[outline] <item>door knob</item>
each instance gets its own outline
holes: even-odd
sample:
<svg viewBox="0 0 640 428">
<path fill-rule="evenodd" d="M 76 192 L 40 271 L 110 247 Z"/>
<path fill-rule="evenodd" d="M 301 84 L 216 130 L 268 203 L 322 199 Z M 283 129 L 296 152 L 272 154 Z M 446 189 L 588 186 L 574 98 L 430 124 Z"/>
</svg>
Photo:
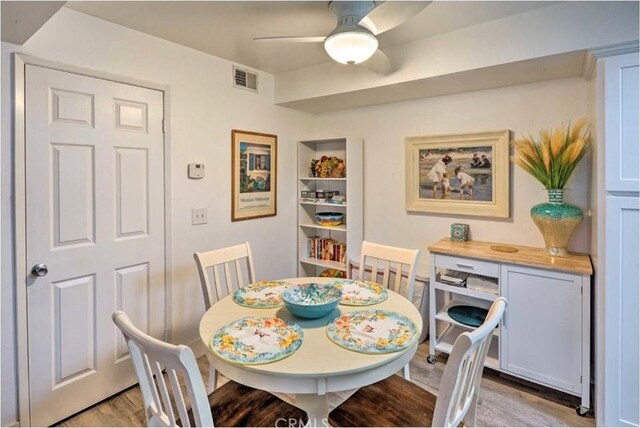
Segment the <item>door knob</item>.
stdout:
<svg viewBox="0 0 640 428">
<path fill-rule="evenodd" d="M 31 272 L 34 276 L 41 277 L 47 275 L 48 271 L 48 267 L 44 264 L 40 263 L 33 266 Z"/>
</svg>

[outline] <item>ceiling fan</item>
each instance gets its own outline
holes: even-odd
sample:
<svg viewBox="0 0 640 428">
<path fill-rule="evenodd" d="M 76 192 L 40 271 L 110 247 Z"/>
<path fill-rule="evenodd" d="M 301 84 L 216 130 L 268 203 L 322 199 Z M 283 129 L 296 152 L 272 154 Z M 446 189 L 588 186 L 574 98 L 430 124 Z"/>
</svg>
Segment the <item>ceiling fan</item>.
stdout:
<svg viewBox="0 0 640 428">
<path fill-rule="evenodd" d="M 392 69 L 387 56 L 378 47 L 377 35 L 392 29 L 404 23 L 428 6 L 432 1 L 387 1 L 383 2 L 367 1 L 331 1 L 328 8 L 337 18 L 337 27 L 326 36 L 294 36 L 262 37 L 254 38 L 255 41 L 274 42 L 322 43 L 328 55 L 334 60 L 339 63 L 350 65 L 363 63 L 368 68 L 379 73 L 386 74 Z"/>
</svg>

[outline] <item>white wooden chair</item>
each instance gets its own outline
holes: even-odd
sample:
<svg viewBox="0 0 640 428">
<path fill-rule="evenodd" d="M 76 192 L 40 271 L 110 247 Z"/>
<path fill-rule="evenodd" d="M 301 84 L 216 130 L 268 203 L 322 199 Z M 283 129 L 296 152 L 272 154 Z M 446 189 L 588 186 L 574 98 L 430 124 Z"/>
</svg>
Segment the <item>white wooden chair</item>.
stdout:
<svg viewBox="0 0 640 428">
<path fill-rule="evenodd" d="M 356 279 L 363 280 L 367 279 L 366 274 L 367 269 L 371 268 L 371 273 L 368 279 L 394 291 L 402 295 L 412 302 L 414 297 L 415 279 L 415 269 L 420 251 L 382 245 L 369 242 L 363 241 L 361 249 L 358 276 Z M 405 379 L 410 380 L 410 374 L 408 363 L 403 370 Z M 404 270 L 407 272 L 407 278 L 403 287 L 402 279 Z M 378 283 L 379 269 L 382 268 L 382 281 Z M 393 282 L 391 282 L 391 275 L 395 276 Z"/>
<path fill-rule="evenodd" d="M 306 414 L 267 392 L 251 388 L 229 381 L 208 396 L 192 350 L 187 346 L 169 344 L 149 336 L 135 327 L 127 315 L 121 311 L 115 311 L 112 316 L 114 322 L 124 335 L 139 382 L 148 426 L 169 427 L 203 426 L 210 427 L 214 426 L 214 419 L 218 426 L 275 426 L 280 418 L 287 420 L 306 421 Z M 180 386 L 179 377 L 183 380 L 184 386 Z M 191 403 L 191 408 L 187 406 L 187 401 Z M 168 388 L 165 375 L 169 382 Z M 163 368 L 166 373 L 163 377 Z"/>
<path fill-rule="evenodd" d="M 245 243 L 229 247 L 203 252 L 194 253 L 194 258 L 198 267 L 203 293 L 205 304 L 205 310 L 207 310 L 216 302 L 225 296 L 234 292 L 245 285 L 254 282 L 254 267 L 250 244 L 246 241 Z M 248 283 L 245 283 L 244 276 L 245 268 L 247 273 Z M 208 270 L 211 269 L 212 273 L 210 278 Z"/>
<path fill-rule="evenodd" d="M 229 247 L 203 252 L 193 253 L 199 273 L 205 305 L 205 311 L 209 309 L 212 305 L 225 296 L 233 293 L 240 288 L 246 285 L 244 280 L 246 271 L 248 283 L 254 282 L 254 267 L 250 244 L 247 242 Z M 210 394 L 217 386 L 217 372 L 211 363 L 207 390 Z"/>
<path fill-rule="evenodd" d="M 457 427 L 461 423 L 465 426 L 475 426 L 477 404 L 484 363 L 493 335 L 493 331 L 498 325 L 507 307 L 507 300 L 501 296 L 493 303 L 483 324 L 475 330 L 461 334 L 456 340 L 444 371 L 437 397 L 415 384 L 395 375 L 374 384 L 361 388 L 346 401 L 330 413 L 329 421 L 332 426 L 434 426 Z M 384 408 L 380 407 L 383 402 Z"/>
<path fill-rule="evenodd" d="M 377 279 L 380 273 L 378 269 L 382 268 L 382 280 L 381 285 L 394 291 L 404 296 L 411 301 L 413 300 L 415 281 L 415 268 L 419 255 L 420 251 L 394 247 L 363 241 L 361 249 L 358 277 L 356 278 L 361 280 L 368 279 L 374 282 L 378 282 Z M 407 271 L 407 280 L 403 287 L 402 283 L 403 271 Z M 370 277 L 366 279 L 366 270 L 371 269 Z M 392 284 L 391 282 L 391 275 L 395 276 Z"/>
<path fill-rule="evenodd" d="M 192 408 L 193 417 L 197 426 L 213 426 L 213 420 L 203 382 L 193 352 L 189 347 L 182 345 L 172 345 L 161 341 L 147 335 L 134 326 L 127 315 L 121 311 L 115 311 L 112 317 L 114 322 L 124 335 L 139 382 L 148 426 L 168 427 L 177 425 L 176 412 L 170 398 L 170 394 L 162 372 L 165 367 L 179 420 L 183 421 L 183 426 L 189 423 L 188 411 L 178 379 L 178 375 L 183 378 Z"/>
</svg>

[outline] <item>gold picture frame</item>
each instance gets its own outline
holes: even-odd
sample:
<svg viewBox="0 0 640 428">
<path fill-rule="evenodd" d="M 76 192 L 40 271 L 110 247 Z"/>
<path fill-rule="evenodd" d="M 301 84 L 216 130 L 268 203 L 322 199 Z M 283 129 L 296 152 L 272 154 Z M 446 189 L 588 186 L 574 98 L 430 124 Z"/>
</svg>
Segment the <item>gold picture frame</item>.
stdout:
<svg viewBox="0 0 640 428">
<path fill-rule="evenodd" d="M 447 135 L 408 137 L 405 142 L 406 180 L 405 184 L 406 210 L 410 212 L 422 212 L 505 218 L 510 218 L 510 172 L 509 152 L 510 130 L 505 130 L 485 132 Z"/>
<path fill-rule="evenodd" d="M 277 135 L 238 130 L 233 129 L 232 134 L 232 222 L 273 216 L 277 216 Z"/>
</svg>

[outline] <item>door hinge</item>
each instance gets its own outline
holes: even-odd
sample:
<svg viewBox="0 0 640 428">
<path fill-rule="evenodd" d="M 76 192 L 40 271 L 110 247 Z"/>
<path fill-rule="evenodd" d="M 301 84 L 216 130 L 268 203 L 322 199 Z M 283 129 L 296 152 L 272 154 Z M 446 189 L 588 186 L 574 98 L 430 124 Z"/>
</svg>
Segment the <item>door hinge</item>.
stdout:
<svg viewBox="0 0 640 428">
<path fill-rule="evenodd" d="M 162 133 L 165 133 L 165 119 L 163 118 L 161 122 L 162 128 Z"/>
<path fill-rule="evenodd" d="M 581 385 L 583 381 L 583 377 L 581 376 L 580 376 L 580 383 Z"/>
</svg>

